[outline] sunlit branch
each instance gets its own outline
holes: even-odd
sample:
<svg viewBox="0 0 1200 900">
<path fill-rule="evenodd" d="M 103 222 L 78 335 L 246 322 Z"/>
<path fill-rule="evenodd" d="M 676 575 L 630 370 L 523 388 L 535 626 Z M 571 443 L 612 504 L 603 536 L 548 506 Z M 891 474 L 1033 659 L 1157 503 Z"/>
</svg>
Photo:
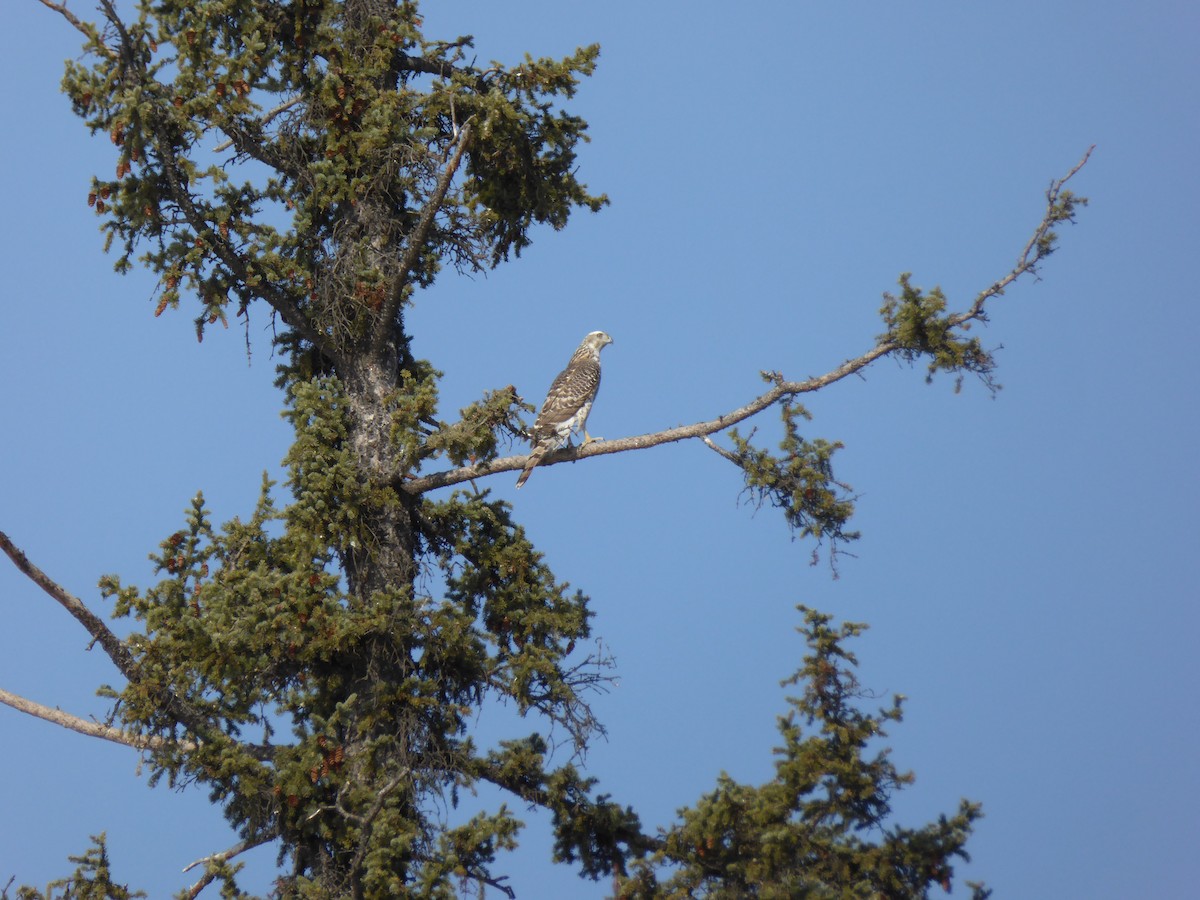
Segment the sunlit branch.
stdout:
<svg viewBox="0 0 1200 900">
<path fill-rule="evenodd" d="M 1056 212 L 1064 186 L 1085 166 L 1095 148 L 1093 144 L 1085 153 L 1078 163 L 1064 176 L 1052 182 L 1046 193 L 1047 207 L 1044 217 L 1024 248 L 1014 268 L 1003 278 L 980 293 L 969 309 L 950 318 L 950 323 L 955 326 L 980 317 L 988 300 L 1002 294 L 1006 288 L 1022 276 L 1029 273 L 1036 275 L 1036 267 L 1047 255 L 1046 243 L 1057 221 Z"/>
<path fill-rule="evenodd" d="M 127 646 L 107 626 L 104 622 L 87 608 L 79 599 L 68 592 L 28 559 L 25 553 L 15 546 L 5 533 L 0 532 L 0 547 L 20 571 L 67 610 L 86 629 L 105 651 L 121 673 L 130 680 L 134 680 L 138 674 L 136 664 Z"/>
<path fill-rule="evenodd" d="M 242 853 L 275 839 L 277 834 L 269 832 L 252 839 L 244 840 L 223 851 L 197 860 L 184 867 L 183 872 L 187 872 L 198 866 L 213 863 L 222 864 Z M 213 871 L 209 871 L 191 887 L 186 896 L 191 900 L 197 897 L 207 885 L 215 879 L 216 875 Z"/>
<path fill-rule="evenodd" d="M 85 735 L 100 738 L 141 750 L 155 750 L 170 746 L 185 751 L 194 750 L 197 745 L 189 741 L 169 741 L 154 735 L 145 736 L 128 733 L 117 728 L 77 717 L 60 709 L 48 707 L 0 688 L 0 702 L 14 709 Z"/>
<path fill-rule="evenodd" d="M 737 455 L 715 443 L 709 436 L 705 435 L 702 439 L 703 443 L 719 455 L 736 465 L 742 465 Z"/>
<path fill-rule="evenodd" d="M 101 646 L 120 672 L 133 684 L 143 680 L 142 672 L 127 645 L 116 636 L 99 617 L 94 614 L 76 597 L 69 593 L 29 560 L 25 553 L 15 546 L 5 533 L 0 532 L 0 548 L 27 577 L 63 606 L 92 636 Z M 200 738 L 207 739 L 221 737 L 206 723 L 206 717 L 189 702 L 166 689 L 162 689 L 163 708 L 174 720 Z M 259 760 L 269 759 L 273 754 L 273 748 L 263 745 L 241 745 Z"/>
<path fill-rule="evenodd" d="M 562 448 L 544 456 L 539 465 L 546 466 L 604 455 L 648 448 L 688 439 L 701 439 L 712 448 L 721 451 L 708 437 L 738 424 L 781 402 L 797 395 L 818 391 L 861 371 L 879 359 L 905 348 L 894 338 L 885 336 L 875 346 L 824 374 L 801 381 L 788 381 L 776 372 L 768 376 L 774 383 L 773 387 L 743 406 L 712 419 L 642 435 L 607 441 L 594 441 L 583 446 Z M 1002 294 L 1006 288 L 1023 276 L 1037 273 L 1037 266 L 1053 249 L 1053 227 L 1062 221 L 1063 188 L 1086 164 L 1094 148 L 1089 148 L 1082 158 L 1065 176 L 1052 182 L 1046 193 L 1047 207 L 1046 212 L 1012 269 L 1002 278 L 978 294 L 969 308 L 948 318 L 950 327 L 961 328 L 974 320 L 984 320 L 986 301 Z M 522 469 L 529 458 L 525 454 L 500 458 L 407 480 L 398 484 L 399 488 L 412 494 L 418 494 L 501 472 Z"/>
<path fill-rule="evenodd" d="M 819 390 L 865 368 L 876 360 L 897 350 L 900 345 L 893 340 L 884 340 L 870 350 L 823 375 L 798 382 L 777 379 L 774 387 L 745 405 L 713 419 L 646 434 L 614 440 L 594 441 L 586 446 L 563 448 L 546 455 L 538 465 L 543 466 L 633 450 L 641 450 L 667 443 L 707 436 L 727 429 L 761 412 L 788 397 Z M 499 472 L 523 468 L 529 457 L 521 455 L 495 459 L 487 462 L 434 474 L 404 482 L 399 487 L 411 493 L 421 493 Z"/>
</svg>

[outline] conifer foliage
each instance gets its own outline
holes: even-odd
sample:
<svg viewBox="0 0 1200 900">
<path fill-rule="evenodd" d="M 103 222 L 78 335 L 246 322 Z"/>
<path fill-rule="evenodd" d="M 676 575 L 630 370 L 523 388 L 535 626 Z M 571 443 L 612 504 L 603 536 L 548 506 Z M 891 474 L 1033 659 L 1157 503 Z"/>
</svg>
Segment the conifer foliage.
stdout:
<svg viewBox="0 0 1200 900">
<path fill-rule="evenodd" d="M 891 794 L 913 781 L 913 774 L 897 771 L 886 748 L 877 748 L 888 723 L 901 721 L 903 696 L 893 696 L 891 705 L 869 713 L 857 704 L 871 697 L 853 674 L 858 660 L 844 645 L 866 628 L 851 622 L 834 628 L 830 616 L 800 606 L 806 624 L 800 629 L 810 649 L 801 668 L 783 684 L 802 687 L 801 695 L 789 698 L 790 711 L 778 723 L 784 745 L 776 748 L 776 779 L 758 787 L 739 784 L 722 772 L 714 791 L 686 810 L 653 855 L 639 864 L 620 895 L 631 898 L 672 897 L 826 897 L 903 898 L 924 896 L 932 884 L 949 890 L 954 857 L 967 857 L 964 845 L 981 810 L 978 804 L 963 800 L 957 813 L 916 831 L 888 825 Z M 975 900 L 986 898 L 989 892 L 979 884 L 968 884 Z M 656 874 L 666 862 L 672 863 L 667 880 L 659 881 Z"/>
<path fill-rule="evenodd" d="M 648 833 L 631 807 L 608 798 L 558 745 L 581 751 L 601 730 L 587 699 L 611 677 L 611 663 L 592 638 L 588 598 L 552 573 L 504 502 L 490 498 L 477 479 L 520 468 L 525 458 L 499 456 L 506 439 L 524 434 L 526 406 L 511 386 L 495 386 L 451 422 L 442 420 L 435 364 L 413 356 L 404 313 L 445 270 L 484 271 L 521 252 L 537 224 L 563 228 L 575 210 L 599 210 L 608 202 L 577 179 L 576 152 L 588 126 L 565 106 L 599 58 L 596 45 L 562 57 L 479 64 L 469 36 L 426 38 L 417 3 L 394 0 L 145 0 L 127 7 L 100 0 L 98 21 L 85 22 L 54 0 L 41 0 L 85 35 L 85 56 L 68 64 L 63 86 L 77 114 L 113 143 L 113 170 L 85 191 L 123 271 L 138 262 L 160 278 L 155 314 L 190 306 L 198 335 L 231 318 L 274 322 L 284 361 L 279 380 L 294 433 L 285 491 L 265 481 L 252 515 L 216 526 L 200 494 L 153 558 L 162 579 L 144 590 L 106 577 L 101 593 L 134 630 L 123 640 L 3 538 L 3 550 L 94 636 L 119 671 L 110 721 L 91 730 L 142 752 L 153 782 L 204 785 L 239 839 L 202 862 L 185 896 L 220 887 L 235 895 L 240 853 L 271 841 L 281 847 L 276 896 L 294 898 L 454 897 L 461 890 L 508 893 L 503 854 L 519 842 L 517 807 L 545 809 L 555 824 L 555 859 L 591 879 L 611 878 L 619 896 L 912 897 L 949 882 L 979 809 L 966 802 L 955 815 L 913 832 L 888 825 L 888 796 L 909 781 L 876 745 L 901 706 L 865 713 L 846 642 L 860 629 L 805 610 L 806 658 L 781 733 L 776 780 L 755 788 L 725 778 L 664 833 Z M 984 303 L 1054 249 L 1053 224 L 1071 220 L 1077 200 L 1058 181 L 1048 193 L 1048 213 L 1017 267 L 960 314 L 903 280 L 901 296 L 886 298 L 878 346 L 827 375 L 799 383 L 765 372 L 768 392 L 718 421 L 549 455 L 547 464 L 698 436 L 741 469 L 750 494 L 778 506 L 801 536 L 837 544 L 854 538 L 850 489 L 832 475 L 837 444 L 800 435 L 807 414 L 795 400 L 888 355 L 929 361 L 930 370 L 989 374 L 992 360 L 960 331 L 983 314 Z M 113 879 L 102 836 L 49 896 L 133 897 Z M 536 732 L 483 748 L 467 727 L 483 703 L 508 702 L 536 724 Z M 759 449 L 729 427 L 771 406 L 779 406 L 787 434 L 778 454 Z M 446 817 L 460 793 L 486 783 L 511 800 L 465 821 Z M 723 432 L 733 450 L 709 439 Z"/>
</svg>

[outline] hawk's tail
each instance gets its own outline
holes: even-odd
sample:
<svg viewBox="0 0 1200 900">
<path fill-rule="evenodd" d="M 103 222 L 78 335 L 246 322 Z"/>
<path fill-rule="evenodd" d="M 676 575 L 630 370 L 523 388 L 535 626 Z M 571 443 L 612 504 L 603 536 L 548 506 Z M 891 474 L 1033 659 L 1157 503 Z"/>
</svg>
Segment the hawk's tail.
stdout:
<svg viewBox="0 0 1200 900">
<path fill-rule="evenodd" d="M 540 463 L 542 459 L 551 448 L 552 445 L 543 444 L 533 448 L 529 456 L 524 469 L 516 482 L 516 488 L 520 489 L 530 476 L 534 468 Z"/>
</svg>

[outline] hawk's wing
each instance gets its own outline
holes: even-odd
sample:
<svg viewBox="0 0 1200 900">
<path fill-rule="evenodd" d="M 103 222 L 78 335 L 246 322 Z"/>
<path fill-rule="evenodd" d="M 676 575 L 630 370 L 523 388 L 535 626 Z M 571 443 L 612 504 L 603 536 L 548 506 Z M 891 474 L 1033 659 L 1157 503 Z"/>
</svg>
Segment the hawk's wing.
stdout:
<svg viewBox="0 0 1200 900">
<path fill-rule="evenodd" d="M 532 450 L 523 471 L 516 484 L 517 489 L 521 487 L 544 456 L 569 437 L 572 431 L 584 426 L 600 384 L 599 351 L 585 342 L 574 354 L 564 370 L 556 376 L 539 413 L 532 432 Z"/>
<path fill-rule="evenodd" d="M 533 441 L 535 445 L 554 439 L 562 440 L 568 436 L 572 428 L 578 427 L 577 417 L 594 399 L 599 387 L 601 374 L 598 354 L 588 348 L 581 348 L 573 356 L 564 370 L 554 379 L 537 418 L 533 431 Z"/>
</svg>

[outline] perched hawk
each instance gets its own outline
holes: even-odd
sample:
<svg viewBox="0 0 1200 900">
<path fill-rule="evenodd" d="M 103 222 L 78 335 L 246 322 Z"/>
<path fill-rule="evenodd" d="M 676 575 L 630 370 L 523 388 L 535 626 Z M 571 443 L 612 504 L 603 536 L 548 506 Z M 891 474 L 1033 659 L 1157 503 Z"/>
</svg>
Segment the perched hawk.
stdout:
<svg viewBox="0 0 1200 900">
<path fill-rule="evenodd" d="M 586 430 L 586 421 L 600 385 L 600 350 L 613 341 L 604 331 L 594 331 L 586 336 L 562 372 L 555 378 L 539 413 L 532 434 L 532 449 L 525 467 L 516 484 L 519 489 L 545 455 L 558 447 L 565 441 L 569 442 L 573 432 L 583 432 L 585 445 L 593 440 Z"/>
</svg>

